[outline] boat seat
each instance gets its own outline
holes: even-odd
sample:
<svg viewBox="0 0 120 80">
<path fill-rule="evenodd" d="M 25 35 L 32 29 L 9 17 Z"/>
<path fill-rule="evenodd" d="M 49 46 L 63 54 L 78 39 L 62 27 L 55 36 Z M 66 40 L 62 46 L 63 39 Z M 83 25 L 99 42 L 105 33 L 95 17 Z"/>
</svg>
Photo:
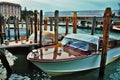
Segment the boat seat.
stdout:
<svg viewBox="0 0 120 80">
<path fill-rule="evenodd" d="M 28 38 L 26 36 L 22 36 L 21 35 L 20 40 L 26 40 Z"/>
</svg>

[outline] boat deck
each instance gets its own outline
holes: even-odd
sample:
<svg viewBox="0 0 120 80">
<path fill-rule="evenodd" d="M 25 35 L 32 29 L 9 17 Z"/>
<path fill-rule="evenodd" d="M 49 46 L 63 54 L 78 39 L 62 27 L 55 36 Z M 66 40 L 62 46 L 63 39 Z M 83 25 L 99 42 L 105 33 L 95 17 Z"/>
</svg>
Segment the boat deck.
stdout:
<svg viewBox="0 0 120 80">
<path fill-rule="evenodd" d="M 88 56 L 88 54 L 78 52 L 78 50 L 76 50 L 76 53 L 74 49 L 74 54 L 72 49 L 69 49 L 69 51 L 65 50 L 65 48 L 63 47 L 49 46 L 48 47 L 42 48 L 37 49 L 37 52 L 34 53 L 32 52 L 31 51 L 27 58 L 28 59 L 34 60 L 45 61 L 61 61 L 65 60 L 63 61 L 67 60 L 71 60 L 69 59 L 73 60 L 71 59 L 83 58 Z"/>
</svg>

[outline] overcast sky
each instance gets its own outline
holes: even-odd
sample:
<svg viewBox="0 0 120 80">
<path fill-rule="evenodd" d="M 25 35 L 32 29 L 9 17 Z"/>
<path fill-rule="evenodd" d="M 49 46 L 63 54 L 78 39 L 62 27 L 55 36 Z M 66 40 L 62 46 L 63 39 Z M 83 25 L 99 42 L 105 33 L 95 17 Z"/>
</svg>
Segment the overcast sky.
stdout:
<svg viewBox="0 0 120 80">
<path fill-rule="evenodd" d="M 113 11 L 114 10 L 118 10 L 119 8 L 118 3 L 120 3 L 120 0 L 0 0 L 0 2 L 3 1 L 11 2 L 19 4 L 23 7 L 22 8 L 23 10 L 26 6 L 27 10 L 38 10 L 49 11 L 53 11 L 57 10 L 62 11 L 73 11 L 88 10 L 105 10 L 106 7 L 111 7 Z"/>
</svg>

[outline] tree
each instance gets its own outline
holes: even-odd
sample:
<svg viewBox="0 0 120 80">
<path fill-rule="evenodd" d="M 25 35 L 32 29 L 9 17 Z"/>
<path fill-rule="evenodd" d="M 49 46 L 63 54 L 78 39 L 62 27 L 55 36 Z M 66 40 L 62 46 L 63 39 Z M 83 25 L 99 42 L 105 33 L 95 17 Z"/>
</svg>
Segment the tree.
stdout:
<svg viewBox="0 0 120 80">
<path fill-rule="evenodd" d="M 24 10 L 21 11 L 21 18 L 25 20 L 26 16 L 27 17 L 29 18 L 31 15 L 32 17 L 34 12 L 31 10 L 27 11 L 27 8 L 25 6 Z"/>
</svg>

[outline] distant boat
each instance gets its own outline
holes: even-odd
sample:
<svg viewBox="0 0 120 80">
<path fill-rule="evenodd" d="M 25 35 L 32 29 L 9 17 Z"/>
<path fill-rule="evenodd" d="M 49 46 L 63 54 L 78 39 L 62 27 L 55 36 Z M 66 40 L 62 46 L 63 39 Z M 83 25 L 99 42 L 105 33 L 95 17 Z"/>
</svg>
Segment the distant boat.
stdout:
<svg viewBox="0 0 120 80">
<path fill-rule="evenodd" d="M 92 69 L 97 68 L 100 66 L 101 55 L 102 47 L 102 37 L 95 36 L 91 35 L 81 34 L 67 34 L 62 41 L 56 45 L 49 46 L 36 49 L 33 49 L 27 56 L 27 60 L 31 61 L 34 64 L 39 68 L 50 75 L 54 76 L 59 75 L 67 74 L 80 71 L 88 70 Z M 120 40 L 112 39 L 110 37 L 109 42 L 107 56 L 106 65 L 111 62 L 115 60 L 120 57 Z"/>
<path fill-rule="evenodd" d="M 120 31 L 120 25 L 115 25 L 117 26 L 113 26 L 113 30 L 116 30 Z"/>
</svg>

